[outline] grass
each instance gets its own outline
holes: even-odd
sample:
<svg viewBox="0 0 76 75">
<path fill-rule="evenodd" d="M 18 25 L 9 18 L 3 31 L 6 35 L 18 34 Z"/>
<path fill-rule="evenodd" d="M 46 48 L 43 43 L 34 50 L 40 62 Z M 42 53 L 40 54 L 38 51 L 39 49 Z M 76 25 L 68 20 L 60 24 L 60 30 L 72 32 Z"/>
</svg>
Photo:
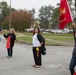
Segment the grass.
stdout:
<svg viewBox="0 0 76 75">
<path fill-rule="evenodd" d="M 32 43 L 32 37 L 27 36 L 23 36 L 21 37 L 17 37 L 17 41 L 18 40 L 23 42 Z"/>
<path fill-rule="evenodd" d="M 58 33 L 60 34 L 56 33 L 42 33 L 42 35 L 47 36 L 73 36 L 73 34 L 64 34 Z"/>
<path fill-rule="evenodd" d="M 33 36 L 33 34 L 34 33 L 26 32 L 22 34 L 29 36 Z"/>
<path fill-rule="evenodd" d="M 18 40 L 23 42 L 32 44 L 32 37 L 24 36 L 22 37 L 17 37 L 17 41 Z M 46 44 L 51 45 L 60 45 L 60 43 L 53 42 L 46 40 L 46 42 L 45 40 Z"/>
<path fill-rule="evenodd" d="M 46 38 L 59 41 L 73 41 L 74 40 L 73 37 L 61 37 L 63 36 L 59 37 L 60 36 L 56 37 L 44 37 Z"/>
<path fill-rule="evenodd" d="M 73 38 L 73 34 L 60 34 L 46 33 L 42 33 L 42 35 L 46 38 L 46 42 L 45 40 L 46 44 L 51 45 L 63 45 L 59 42 L 66 42 L 64 43 L 70 42 L 68 43 L 73 43 L 74 39 Z M 26 36 L 19 36 L 18 35 L 17 40 L 28 43 L 32 44 L 32 38 L 33 34 L 31 33 L 30 33 L 24 32 L 26 33 L 22 33 Z M 47 41 L 47 39 L 48 39 L 48 40 Z M 51 42 L 51 40 L 52 40 L 52 41 Z M 53 42 L 53 40 L 54 40 L 54 41 Z M 56 41 L 56 42 L 55 43 L 55 41 Z M 58 41 L 58 42 L 57 43 L 57 41 Z"/>
</svg>

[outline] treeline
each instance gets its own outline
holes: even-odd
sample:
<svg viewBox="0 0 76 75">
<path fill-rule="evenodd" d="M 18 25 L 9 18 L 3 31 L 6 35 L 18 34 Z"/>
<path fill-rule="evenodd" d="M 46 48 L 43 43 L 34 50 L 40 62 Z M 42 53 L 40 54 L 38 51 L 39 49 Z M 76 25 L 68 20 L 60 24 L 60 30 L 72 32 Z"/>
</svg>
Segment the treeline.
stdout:
<svg viewBox="0 0 76 75">
<path fill-rule="evenodd" d="M 53 29 L 52 28 L 56 29 L 54 28 L 59 28 L 59 9 L 59 4 L 57 4 L 58 6 L 56 7 L 50 5 L 46 6 L 42 6 L 39 10 L 38 18 L 35 18 L 35 12 L 36 14 L 35 9 L 30 10 L 22 9 L 24 10 L 20 9 L 22 10 L 17 10 L 13 8 L 11 8 L 11 27 L 15 28 L 16 31 L 23 31 L 27 28 L 33 27 L 36 26 L 40 26 L 40 28 L 45 28 L 45 29 L 49 28 Z M 1 2 L 0 3 L 0 27 L 4 29 L 9 29 L 10 14 L 10 6 L 8 6 L 7 2 L 3 1 Z M 70 27 L 69 24 L 68 26 Z"/>
<path fill-rule="evenodd" d="M 24 28 L 29 28 L 31 26 L 33 19 L 31 11 L 28 11 L 24 9 L 25 10 L 17 10 L 13 8 L 11 8 L 11 27 L 12 27 L 17 31 L 23 31 L 26 29 Z M 10 15 L 10 8 L 7 3 L 8 2 L 4 2 L 4 1 L 0 3 L 0 10 L 1 8 L 0 15 L 0 27 L 4 29 L 9 29 Z"/>
</svg>

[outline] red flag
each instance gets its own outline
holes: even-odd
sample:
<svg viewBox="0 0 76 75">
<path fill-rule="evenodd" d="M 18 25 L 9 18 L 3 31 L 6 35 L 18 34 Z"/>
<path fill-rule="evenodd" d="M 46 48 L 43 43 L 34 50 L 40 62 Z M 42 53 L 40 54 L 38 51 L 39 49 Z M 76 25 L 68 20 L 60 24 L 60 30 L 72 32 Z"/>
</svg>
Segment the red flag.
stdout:
<svg viewBox="0 0 76 75">
<path fill-rule="evenodd" d="M 10 48 L 10 35 L 7 39 L 6 48 Z"/>
<path fill-rule="evenodd" d="M 76 73 L 75 73 L 72 75 L 76 75 Z"/>
<path fill-rule="evenodd" d="M 73 20 L 71 14 L 71 13 L 68 2 L 66 1 L 68 0 L 59 0 L 61 1 L 60 4 L 60 29 L 64 29 L 64 27 L 67 26 L 65 25 L 69 23 L 67 22 L 72 22 Z"/>
</svg>

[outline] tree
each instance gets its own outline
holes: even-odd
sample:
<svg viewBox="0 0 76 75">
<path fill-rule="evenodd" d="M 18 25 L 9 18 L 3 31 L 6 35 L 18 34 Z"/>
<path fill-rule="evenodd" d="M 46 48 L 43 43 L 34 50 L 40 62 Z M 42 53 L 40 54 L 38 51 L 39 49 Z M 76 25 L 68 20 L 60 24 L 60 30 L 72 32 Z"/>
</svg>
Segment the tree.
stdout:
<svg viewBox="0 0 76 75">
<path fill-rule="evenodd" d="M 11 27 L 12 27 L 17 31 L 24 31 L 26 27 L 27 28 L 30 27 L 33 19 L 32 20 L 32 15 L 26 10 L 20 10 L 18 11 L 17 9 L 15 12 L 14 10 L 11 14 Z M 8 29 L 9 29 L 9 22 L 10 16 L 7 16 L 5 20 L 3 21 L 2 26 L 3 28 Z"/>
<path fill-rule="evenodd" d="M 29 10 L 31 14 L 33 19 L 35 19 L 35 13 L 36 13 L 34 8 L 31 10 Z"/>
<path fill-rule="evenodd" d="M 6 17 L 7 16 L 10 14 L 10 8 L 7 4 L 7 2 L 3 1 L 0 3 L 1 14 L 0 12 L 0 26 L 1 24 Z M 14 11 L 16 9 L 12 8 L 11 11 Z"/>
<path fill-rule="evenodd" d="M 32 20 L 33 19 L 31 27 L 34 27 L 35 16 L 35 12 L 36 14 L 34 7 L 31 11 L 30 9 L 29 11 L 32 16 Z"/>
<path fill-rule="evenodd" d="M 60 15 L 59 11 L 59 7 L 58 7 L 54 9 L 52 17 L 52 27 L 50 28 L 55 28 L 53 29 L 59 28 L 59 13 Z"/>
<path fill-rule="evenodd" d="M 50 5 L 46 6 L 42 6 L 39 10 L 39 17 L 40 27 L 43 28 L 49 28 L 49 27 L 51 24 L 51 19 L 53 12 L 54 7 Z"/>
</svg>

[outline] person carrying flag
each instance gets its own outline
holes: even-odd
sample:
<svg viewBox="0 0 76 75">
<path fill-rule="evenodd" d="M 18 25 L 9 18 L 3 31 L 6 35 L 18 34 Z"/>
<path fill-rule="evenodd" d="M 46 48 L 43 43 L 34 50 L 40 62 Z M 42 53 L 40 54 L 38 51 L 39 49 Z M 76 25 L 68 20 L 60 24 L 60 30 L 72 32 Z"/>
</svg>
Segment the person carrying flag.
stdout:
<svg viewBox="0 0 76 75">
<path fill-rule="evenodd" d="M 7 34 L 7 35 L 3 33 L 3 35 L 7 40 L 6 45 L 8 56 L 6 57 L 12 57 L 13 51 L 13 49 L 14 43 L 16 39 L 15 31 L 12 27 L 9 32 L 9 34 Z"/>
<path fill-rule="evenodd" d="M 72 22 L 73 29 L 74 33 L 75 45 L 73 50 L 72 57 L 70 63 L 69 68 L 71 75 L 76 75 L 74 68 L 75 68 L 76 64 L 76 23 L 74 22 L 73 21 L 73 20 L 69 6 L 68 0 L 60 0 L 60 27 L 59 25 L 60 29 L 64 29 L 66 25 L 70 22 Z"/>
<path fill-rule="evenodd" d="M 71 75 L 76 75 L 74 68 L 75 68 L 76 64 L 76 24 L 74 22 L 72 23 L 74 34 L 75 43 L 74 47 L 71 60 L 70 63 L 69 68 Z"/>
</svg>

